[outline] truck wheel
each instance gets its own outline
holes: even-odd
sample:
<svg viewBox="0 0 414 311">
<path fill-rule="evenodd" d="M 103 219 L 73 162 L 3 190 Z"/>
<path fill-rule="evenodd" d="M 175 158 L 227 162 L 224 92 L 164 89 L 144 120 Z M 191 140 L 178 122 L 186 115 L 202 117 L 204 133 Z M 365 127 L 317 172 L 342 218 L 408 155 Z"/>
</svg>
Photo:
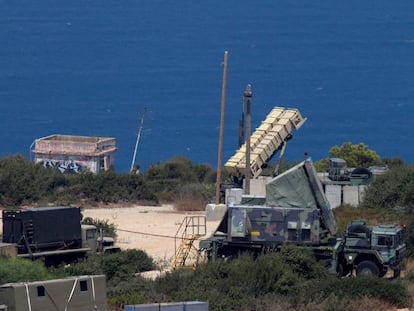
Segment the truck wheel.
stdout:
<svg viewBox="0 0 414 311">
<path fill-rule="evenodd" d="M 366 260 L 368 261 L 362 261 L 362 262 L 358 264 L 356 272 L 357 277 L 358 276 L 378 276 L 379 274 L 379 269 L 377 265 L 374 262 L 370 261 Z"/>
</svg>

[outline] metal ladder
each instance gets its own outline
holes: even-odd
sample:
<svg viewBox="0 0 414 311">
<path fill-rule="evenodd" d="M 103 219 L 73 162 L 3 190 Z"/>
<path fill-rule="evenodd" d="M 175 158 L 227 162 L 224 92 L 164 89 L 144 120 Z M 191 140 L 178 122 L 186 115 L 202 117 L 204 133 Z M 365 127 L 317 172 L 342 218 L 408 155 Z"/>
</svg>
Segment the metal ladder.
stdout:
<svg viewBox="0 0 414 311">
<path fill-rule="evenodd" d="M 172 266 L 173 269 L 188 266 L 189 261 L 192 266 L 195 266 L 198 262 L 199 253 L 197 248 L 193 243 L 201 237 L 206 235 L 206 220 L 205 216 L 186 216 L 183 220 L 178 229 L 175 235 L 175 254 Z"/>
</svg>

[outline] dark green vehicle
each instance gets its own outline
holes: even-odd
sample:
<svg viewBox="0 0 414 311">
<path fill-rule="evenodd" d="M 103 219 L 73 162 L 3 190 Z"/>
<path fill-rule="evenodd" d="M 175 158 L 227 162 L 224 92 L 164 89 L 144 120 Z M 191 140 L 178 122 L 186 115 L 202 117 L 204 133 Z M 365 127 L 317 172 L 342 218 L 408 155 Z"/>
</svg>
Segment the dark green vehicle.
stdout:
<svg viewBox="0 0 414 311">
<path fill-rule="evenodd" d="M 333 255 L 333 266 L 336 267 L 336 272 L 341 276 L 345 276 L 351 274 L 355 271 L 356 275 L 366 275 L 385 276 L 389 269 L 393 270 L 394 278 L 400 275 L 401 263 L 406 254 L 406 247 L 403 240 L 403 227 L 394 224 L 390 225 L 368 226 L 362 221 L 353 221 L 347 227 L 344 238 L 338 240 L 334 248 Z"/>
<path fill-rule="evenodd" d="M 277 251 L 286 243 L 296 244 L 300 247 L 310 248 L 318 260 L 323 260 L 332 272 L 342 276 L 350 274 L 356 271 L 357 275 L 373 275 L 384 276 L 390 267 L 395 270 L 395 275 L 399 274 L 399 267 L 406 253 L 406 248 L 402 237 L 403 231 L 401 227 L 396 225 L 384 225 L 373 227 L 366 226 L 364 222 L 352 222 L 348 227 L 342 239 L 337 238 L 337 225 L 328 201 L 324 195 L 323 188 L 310 158 L 276 177 L 266 185 L 266 197 L 243 197 L 240 203 L 228 205 L 225 214 L 215 232 L 209 237 L 199 242 L 200 252 L 204 253 L 208 260 L 225 259 L 233 258 L 242 252 L 249 252 L 257 255 Z"/>
</svg>

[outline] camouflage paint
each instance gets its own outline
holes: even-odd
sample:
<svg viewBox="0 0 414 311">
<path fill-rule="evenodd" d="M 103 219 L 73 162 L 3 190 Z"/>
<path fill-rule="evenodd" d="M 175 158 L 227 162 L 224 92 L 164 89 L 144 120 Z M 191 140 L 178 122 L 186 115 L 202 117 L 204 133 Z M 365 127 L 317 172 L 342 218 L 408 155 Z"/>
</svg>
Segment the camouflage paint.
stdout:
<svg viewBox="0 0 414 311">
<path fill-rule="evenodd" d="M 264 206 L 271 207 L 277 207 L 290 208 L 292 211 L 296 209 L 305 209 L 314 210 L 316 209 L 320 211 L 320 223 L 322 228 L 328 231 L 330 235 L 335 236 L 337 232 L 337 226 L 329 203 L 324 193 L 323 188 L 316 171 L 310 158 L 298 164 L 287 171 L 277 176 L 266 185 L 266 197 Z"/>
<path fill-rule="evenodd" d="M 231 206 L 228 210 L 228 215 L 227 219 L 229 228 L 227 237 L 229 241 L 244 241 L 273 243 L 294 242 L 302 244 L 319 244 L 321 235 L 320 224 L 320 214 L 318 209 L 299 209 L 256 206 Z"/>
</svg>

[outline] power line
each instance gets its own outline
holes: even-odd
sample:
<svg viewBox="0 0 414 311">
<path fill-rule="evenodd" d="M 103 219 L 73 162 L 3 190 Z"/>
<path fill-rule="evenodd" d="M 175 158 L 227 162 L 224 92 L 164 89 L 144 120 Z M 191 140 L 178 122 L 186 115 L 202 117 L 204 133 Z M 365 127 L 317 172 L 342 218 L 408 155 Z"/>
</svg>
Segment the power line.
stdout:
<svg viewBox="0 0 414 311">
<path fill-rule="evenodd" d="M 129 233 L 145 235 L 149 236 L 165 238 L 178 239 L 184 240 L 186 238 L 176 236 L 172 236 L 157 234 L 148 233 L 137 231 L 128 230 L 116 228 L 115 230 L 117 231 Z"/>
<path fill-rule="evenodd" d="M 114 230 L 118 231 L 130 233 L 145 235 L 152 236 L 156 237 L 169 238 L 175 239 L 179 237 L 163 235 L 159 234 L 155 234 L 142 232 L 129 230 L 121 229 L 117 228 Z"/>
</svg>

